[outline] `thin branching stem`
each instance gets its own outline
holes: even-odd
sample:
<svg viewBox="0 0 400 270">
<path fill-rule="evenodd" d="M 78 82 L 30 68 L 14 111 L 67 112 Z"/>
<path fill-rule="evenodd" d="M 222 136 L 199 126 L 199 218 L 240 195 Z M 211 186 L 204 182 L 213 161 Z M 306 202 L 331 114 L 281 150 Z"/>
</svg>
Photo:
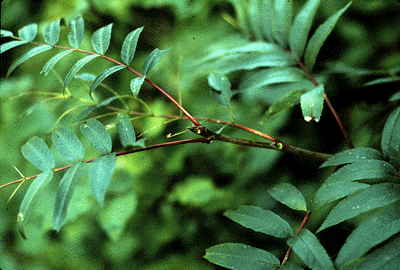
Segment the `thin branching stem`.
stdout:
<svg viewBox="0 0 400 270">
<path fill-rule="evenodd" d="M 353 149 L 354 147 L 349 137 L 339 116 L 334 108 L 331 103 L 326 94 L 324 94 L 324 99 L 329 108 L 332 113 L 342 132 L 346 141 L 347 145 L 349 149 Z M 309 78 L 313 85 L 317 87 L 319 85 L 313 76 L 309 72 L 304 64 L 301 60 L 297 58 L 288 50 L 286 50 L 295 60 L 301 68 Z"/>
<path fill-rule="evenodd" d="M 117 151 L 116 156 L 118 156 L 125 155 L 133 153 L 165 147 L 177 145 L 181 145 L 191 143 L 198 143 L 196 142 L 204 143 L 208 143 L 209 141 L 205 138 L 194 138 L 196 139 L 191 139 L 176 141 L 159 144 L 152 145 L 141 148 L 138 148 L 130 150 L 118 152 Z M 20 183 L 20 182 L 33 179 L 39 176 L 39 175 L 40 174 L 32 176 L 26 177 L 7 183 L 0 186 L 0 190 L 5 187 L 10 186 L 14 184 Z M 66 166 L 54 169 L 53 172 L 57 172 L 60 171 L 65 170 L 73 166 L 75 164 L 71 164 Z M 94 159 L 85 160 L 84 162 L 89 163 L 93 162 L 96 158 L 92 158 Z"/>
<path fill-rule="evenodd" d="M 195 126 L 200 126 L 200 125 L 191 114 L 184 109 L 182 105 L 181 105 L 170 95 L 164 90 L 152 81 L 146 77 L 145 80 L 147 82 L 158 90 L 175 104 L 186 116 Z M 127 65 L 118 61 L 107 56 L 92 52 L 80 49 L 75 49 L 67 47 L 54 45 L 53 47 L 56 48 L 67 50 L 75 50 L 75 51 L 93 55 L 98 55 L 105 59 L 118 65 L 125 66 L 126 66 L 128 70 L 140 77 L 144 76 L 140 73 L 136 71 Z M 35 42 L 31 42 L 31 44 L 40 45 L 44 45 L 46 44 Z"/>
</svg>

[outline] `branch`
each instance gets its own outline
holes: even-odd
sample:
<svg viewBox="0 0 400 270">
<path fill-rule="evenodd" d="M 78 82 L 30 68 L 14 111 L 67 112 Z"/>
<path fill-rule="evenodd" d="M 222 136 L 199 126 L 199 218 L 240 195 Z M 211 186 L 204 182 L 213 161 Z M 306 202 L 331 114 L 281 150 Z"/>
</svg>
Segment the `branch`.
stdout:
<svg viewBox="0 0 400 270">
<path fill-rule="evenodd" d="M 331 155 L 323 153 L 314 152 L 307 150 L 294 147 L 282 142 L 275 142 L 271 143 L 248 140 L 232 137 L 224 135 L 218 134 L 209 130 L 203 126 L 198 126 L 194 127 L 188 127 L 188 129 L 196 134 L 201 136 L 209 142 L 213 141 L 213 140 L 226 142 L 241 145 L 262 148 L 271 149 L 303 156 L 303 157 L 307 157 L 319 160 L 320 161 L 326 161 Z"/>
</svg>

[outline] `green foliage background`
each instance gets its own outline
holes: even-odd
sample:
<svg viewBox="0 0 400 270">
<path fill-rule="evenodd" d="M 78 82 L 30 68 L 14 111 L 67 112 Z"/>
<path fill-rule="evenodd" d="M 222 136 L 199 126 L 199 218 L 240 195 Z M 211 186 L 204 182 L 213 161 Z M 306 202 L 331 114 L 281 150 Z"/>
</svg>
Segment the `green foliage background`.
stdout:
<svg viewBox="0 0 400 270">
<path fill-rule="evenodd" d="M 118 157 L 104 207 L 100 207 L 91 193 L 87 178 L 81 177 L 70 206 L 66 223 L 58 235 L 52 229 L 52 215 L 56 189 L 63 173 L 56 173 L 51 185 L 45 189 L 36 203 L 27 228 L 28 240 L 23 240 L 15 230 L 18 207 L 29 185 L 25 183 L 11 200 L 7 202 L 16 185 L 0 190 L 0 266 L 4 269 L 223 269 L 204 260 L 205 249 L 220 243 L 237 242 L 268 250 L 279 258 L 284 257 L 287 247 L 284 241 L 250 231 L 222 216 L 222 212 L 247 204 L 275 210 L 294 227 L 298 227 L 303 217 L 279 204 L 265 191 L 280 182 L 289 182 L 298 187 L 309 200 L 332 170 L 318 169 L 319 163 L 280 154 L 271 150 L 248 148 L 213 141 L 210 145 L 200 144 L 175 146 Z M 229 37 L 238 30 L 224 19 L 235 14 L 231 3 L 221 0 L 141 1 L 137 0 L 111 1 L 17 1 L 2 1 L 1 28 L 15 32 L 28 23 L 38 23 L 40 32 L 50 22 L 60 18 L 71 18 L 80 12 L 84 16 L 86 33 L 82 48 L 92 51 L 89 38 L 96 29 L 114 22 L 109 57 L 117 59 L 125 36 L 134 29 L 144 26 L 132 67 L 140 71 L 143 61 L 151 50 L 172 48 L 154 68 L 148 77 L 181 101 L 183 105 L 193 116 L 231 121 L 229 112 L 212 99 L 207 83 L 208 67 L 194 64 L 208 53 L 228 44 L 235 47 L 238 41 Z M 399 65 L 400 59 L 399 5 L 392 1 L 356 1 L 340 20 L 325 44 L 317 60 L 316 73 L 324 71 L 328 77 L 325 90 L 342 119 L 356 147 L 370 147 L 379 149 L 381 132 L 388 115 L 399 104 L 388 99 L 400 89 L 396 83 L 390 83 L 364 87 L 363 84 L 380 76 L 359 76 L 361 69 L 386 70 Z M 1 55 L 0 124 L 0 185 L 21 178 L 12 166 L 16 166 L 25 176 L 37 175 L 39 171 L 22 157 L 20 148 L 32 135 L 40 136 L 51 146 L 50 133 L 60 115 L 81 103 L 76 100 L 50 99 L 48 93 L 62 93 L 61 79 L 81 56 L 69 56 L 58 63 L 54 72 L 45 77 L 39 73 L 46 62 L 54 53 L 47 52 L 24 63 L 8 79 L 4 78 L 9 65 L 32 46 L 24 45 Z M 326 153 L 336 153 L 347 148 L 332 114 L 325 109 L 320 123 L 308 123 L 303 120 L 299 106 L 286 110 L 261 125 L 269 98 L 259 93 L 246 93 L 234 98 L 231 107 L 238 123 L 262 131 L 295 146 Z M 147 145 L 194 137 L 188 133 L 169 139 L 165 135 L 184 131 L 190 123 L 186 121 L 173 121 L 160 117 L 139 117 L 132 123 L 137 133 L 145 132 Z M 144 85 L 139 96 L 147 105 L 132 99 L 128 102 L 136 111 L 159 115 L 179 114 L 178 108 L 152 88 Z M 360 220 L 356 219 L 319 233 L 318 237 L 331 257 L 335 257 L 341 245 Z M 122 95 L 130 95 L 129 83 L 133 74 L 124 71 L 107 79 L 105 83 Z M 348 1 L 324 1 L 317 13 L 316 25 L 344 6 Z M 68 88 L 76 96 L 89 101 L 89 84 L 74 79 Z M 92 112 L 91 117 L 101 116 L 102 124 L 115 124 L 115 115 L 107 115 L 108 109 L 101 108 Z M 111 64 L 100 60 L 85 67 L 85 72 L 99 73 Z M 325 213 L 313 213 L 307 228 L 313 231 L 319 226 Z M 96 90 L 95 99 L 99 101 L 112 96 L 103 86 Z M 251 135 L 226 127 L 224 134 L 255 139 Z M 60 124 L 76 123 L 79 111 L 63 118 Z M 122 148 L 117 138 L 116 127 L 107 130 L 113 135 L 114 149 Z M 242 74 L 238 71 L 229 78 L 236 87 Z M 69 164 L 58 155 L 56 168 Z M 221 125 L 205 123 L 211 130 L 217 130 Z M 97 157 L 94 152 L 88 152 L 84 159 Z M 71 129 L 80 135 L 78 125 L 71 125 Z M 59 37 L 65 42 L 67 34 L 65 29 Z M 296 11 L 305 1 L 295 1 Z M 112 106 L 122 106 L 116 102 Z"/>
</svg>

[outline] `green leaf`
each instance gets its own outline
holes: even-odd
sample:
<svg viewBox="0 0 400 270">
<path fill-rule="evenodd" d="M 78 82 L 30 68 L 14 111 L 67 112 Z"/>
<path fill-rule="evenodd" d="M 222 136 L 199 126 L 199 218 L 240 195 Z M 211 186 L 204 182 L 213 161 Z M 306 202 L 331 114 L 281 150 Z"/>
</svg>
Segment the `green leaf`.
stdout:
<svg viewBox="0 0 400 270">
<path fill-rule="evenodd" d="M 217 59 L 212 65 L 220 72 L 225 74 L 233 71 L 242 70 L 251 70 L 260 67 L 278 67 L 294 65 L 295 63 L 294 59 L 287 53 L 283 51 L 277 53 L 269 54 L 255 54 L 251 53 L 237 54 L 229 55 L 221 59 Z"/>
<path fill-rule="evenodd" d="M 364 260 L 358 267 L 358 269 L 380 270 L 385 269 L 395 269 L 399 266 L 400 253 L 400 249 L 398 248 L 400 245 L 400 237 L 398 237 L 386 245 L 376 250 L 367 256 Z"/>
<path fill-rule="evenodd" d="M 268 111 L 266 111 L 265 115 L 262 121 L 262 122 L 266 122 L 267 121 L 277 114 L 284 110 L 297 104 L 300 102 L 300 97 L 307 91 L 303 90 L 297 90 L 290 92 L 285 95 L 272 105 L 272 106 L 268 107 Z"/>
<path fill-rule="evenodd" d="M 395 165 L 396 169 L 400 169 L 400 106 L 391 113 L 386 122 L 382 134 L 381 146 L 384 155 L 389 159 L 391 163 Z"/>
<path fill-rule="evenodd" d="M 286 48 L 287 44 L 290 27 L 292 23 L 293 9 L 293 0 L 286 0 L 284 1 L 275 1 L 274 10 L 274 17 L 272 23 L 273 29 L 273 33 L 275 40 L 279 43 L 282 48 Z"/>
<path fill-rule="evenodd" d="M 248 17 L 251 28 L 253 33 L 257 40 L 263 40 L 262 24 L 260 22 L 262 21 L 261 14 L 261 6 L 262 4 L 260 0 L 251 0 L 249 4 L 248 13 Z"/>
<path fill-rule="evenodd" d="M 135 98 L 137 98 L 141 87 L 143 83 L 145 80 L 146 76 L 142 76 L 144 77 L 138 77 L 131 80 L 130 85 L 131 90 Z"/>
<path fill-rule="evenodd" d="M 89 179 L 93 195 L 95 196 L 99 204 L 103 205 L 107 189 L 109 185 L 115 167 L 116 157 L 116 152 L 108 155 L 102 156 L 96 159 L 90 164 L 89 171 Z"/>
<path fill-rule="evenodd" d="M 0 32 L 0 37 L 11 37 L 15 35 L 10 31 L 1 29 Z"/>
<path fill-rule="evenodd" d="M 81 80 L 89 82 L 93 82 L 96 78 L 96 75 L 95 74 L 87 73 L 81 73 L 74 76 L 74 77 Z"/>
<path fill-rule="evenodd" d="M 126 66 L 116 65 L 105 70 L 100 74 L 96 77 L 93 83 L 90 88 L 89 92 L 90 96 L 91 96 L 93 92 L 98 86 L 101 82 L 109 76 L 116 72 L 125 68 L 126 68 Z"/>
<path fill-rule="evenodd" d="M 272 254 L 266 251 L 246 245 L 237 243 L 227 243 L 214 246 L 206 249 L 206 254 L 204 257 L 211 262 L 229 269 L 240 270 L 246 269 L 257 270 L 277 269 L 280 263 L 278 259 Z"/>
<path fill-rule="evenodd" d="M 19 234 L 25 239 L 27 239 L 23 226 L 25 222 L 29 216 L 29 212 L 31 209 L 35 198 L 39 197 L 40 192 L 51 180 L 53 176 L 53 171 L 45 171 L 36 177 L 31 184 L 25 194 L 19 209 L 17 222 Z"/>
<path fill-rule="evenodd" d="M 100 221 L 101 225 L 110 237 L 112 240 L 116 241 L 120 239 L 124 234 L 123 234 L 129 220 L 135 213 L 139 203 L 138 197 L 135 193 L 131 192 L 122 196 L 120 195 L 112 199 L 100 213 Z"/>
<path fill-rule="evenodd" d="M 150 72 L 153 67 L 159 62 L 161 58 L 170 48 L 164 50 L 160 50 L 157 48 L 156 48 L 148 55 L 144 63 L 143 70 L 143 74 L 146 75 Z"/>
<path fill-rule="evenodd" d="M 370 148 L 356 148 L 354 149 L 349 149 L 342 152 L 336 154 L 331 157 L 320 166 L 320 168 L 331 166 L 342 165 L 342 164 L 353 163 L 357 161 L 368 160 L 379 160 L 383 158 L 382 154 L 378 151 L 374 149 Z"/>
<path fill-rule="evenodd" d="M 291 53 L 299 60 L 303 55 L 304 51 L 315 14 L 321 1 L 322 0 L 310 0 L 306 2 L 306 3 L 297 15 L 290 30 L 289 35 L 289 45 Z"/>
<path fill-rule="evenodd" d="M 6 52 L 8 50 L 13 48 L 30 42 L 26 41 L 11 41 L 6 43 L 5 43 L 0 46 L 0 54 Z"/>
<path fill-rule="evenodd" d="M 400 206 L 395 206 L 376 213 L 367 219 L 350 234 L 345 243 L 340 250 L 337 258 L 335 262 L 339 267 L 341 267 L 357 259 L 373 247 L 381 243 L 400 231 Z"/>
<path fill-rule="evenodd" d="M 263 210 L 262 208 L 253 206 L 240 206 L 238 210 L 233 211 L 229 210 L 223 213 L 225 216 L 247 228 L 273 236 L 278 237 L 285 238 L 289 237 L 293 235 L 293 231 L 289 224 L 283 219 L 279 216 L 271 211 L 267 210 Z"/>
<path fill-rule="evenodd" d="M 108 25 L 97 30 L 93 33 L 92 40 L 92 44 L 95 51 L 96 52 L 102 55 L 104 55 L 108 49 L 110 44 L 112 27 L 112 23 Z"/>
<path fill-rule="evenodd" d="M 74 162 L 81 161 L 85 154 L 84 148 L 83 146 L 75 134 L 69 129 L 65 127 L 61 127 L 52 132 L 52 139 L 53 143 L 62 156 L 69 160 L 70 162 Z"/>
<path fill-rule="evenodd" d="M 64 83 L 63 90 L 64 93 L 65 89 L 69 83 L 78 71 L 86 64 L 92 60 L 97 57 L 99 57 L 99 55 L 89 55 L 79 60 L 71 69 L 66 76 Z"/>
<path fill-rule="evenodd" d="M 280 266 L 280 270 L 304 270 L 304 268 L 303 268 L 297 264 L 294 263 L 290 261 L 287 261 L 281 268 Z"/>
<path fill-rule="evenodd" d="M 128 115 L 126 114 L 119 113 L 117 116 L 117 125 L 118 131 L 120 138 L 123 147 L 132 146 L 136 145 L 136 137 L 134 129 Z"/>
<path fill-rule="evenodd" d="M 249 73 L 244 80 L 240 85 L 239 89 L 247 89 L 251 88 L 260 87 L 272 84 L 286 82 L 292 82 L 304 80 L 305 76 L 304 72 L 300 69 L 296 67 L 286 67 L 284 68 L 278 67 L 276 68 L 264 69 L 255 71 Z"/>
<path fill-rule="evenodd" d="M 307 229 L 303 229 L 296 237 L 288 239 L 287 243 L 293 250 L 309 268 L 314 269 L 335 269 L 333 264 L 329 256 L 324 248 L 320 243 L 316 236 Z"/>
<path fill-rule="evenodd" d="M 324 86 L 321 84 L 314 89 L 302 95 L 300 100 L 302 113 L 305 120 L 305 121 L 309 122 L 312 120 L 316 120 L 314 121 L 319 122 L 323 110 L 324 98 Z"/>
<path fill-rule="evenodd" d="M 313 208 L 317 209 L 325 204 L 354 193 L 359 190 L 369 187 L 369 184 L 351 182 L 354 181 L 368 179 L 386 179 L 396 175 L 396 171 L 392 165 L 384 161 L 378 160 L 362 160 L 364 161 L 359 161 L 341 168 L 336 172 L 327 178 L 327 179 L 317 192 L 313 202 Z"/>
<path fill-rule="evenodd" d="M 60 29 L 60 19 L 57 20 L 49 24 L 44 30 L 44 36 L 45 40 L 49 45 L 53 46 L 57 43 L 59 39 Z"/>
<path fill-rule="evenodd" d="M 380 184 L 373 185 L 354 194 L 346 198 L 337 204 L 329 214 L 317 232 L 337 224 L 343 221 L 354 217 L 362 213 L 381 207 L 394 203 L 400 200 L 400 185 L 391 183 L 384 183 Z"/>
<path fill-rule="evenodd" d="M 308 71 L 311 72 L 315 63 L 318 54 L 327 37 L 329 36 L 341 15 L 345 12 L 352 2 L 349 2 L 346 6 L 327 19 L 324 23 L 320 25 L 310 39 L 308 43 L 306 48 L 304 60 L 305 60 L 305 65 Z"/>
<path fill-rule="evenodd" d="M 88 140 L 91 144 L 95 150 L 102 154 L 110 154 L 112 149 L 112 143 L 111 138 L 104 125 L 97 120 L 95 119 L 89 119 L 86 124 L 82 125 L 81 126 L 80 128 L 82 133 Z"/>
<path fill-rule="evenodd" d="M 231 85 L 228 78 L 223 74 L 219 73 L 212 73 L 208 78 L 208 83 L 212 88 L 212 95 L 215 100 L 222 105 L 228 107 L 230 107 L 231 90 Z"/>
<path fill-rule="evenodd" d="M 273 29 L 272 25 L 274 17 L 274 12 L 273 1 L 271 0 L 263 0 L 261 3 L 260 11 L 262 16 L 261 19 L 262 30 L 264 35 L 268 41 L 269 42 L 273 43 L 274 39 L 273 37 L 273 33 L 272 29 Z"/>
<path fill-rule="evenodd" d="M 35 23 L 31 24 L 30 24 L 18 30 L 18 34 L 21 39 L 29 42 L 33 41 L 36 37 L 37 33 L 37 24 Z"/>
<path fill-rule="evenodd" d="M 302 211 L 307 211 L 307 207 L 305 199 L 301 193 L 297 188 L 292 185 L 288 183 L 281 183 L 272 188 L 268 190 L 271 196 L 283 204 L 287 206 L 292 209 Z"/>
<path fill-rule="evenodd" d="M 21 149 L 23 156 L 36 167 L 42 171 L 51 171 L 55 166 L 55 162 L 54 158 L 47 145 L 43 140 L 36 136 L 34 136 L 28 140 L 28 142 L 23 145 Z"/>
<path fill-rule="evenodd" d="M 85 164 L 84 162 L 79 162 L 68 169 L 61 180 L 57 191 L 54 210 L 53 215 L 53 227 L 56 231 L 60 231 L 63 224 L 67 215 L 68 206 L 70 201 L 71 200 L 80 175 Z"/>
<path fill-rule="evenodd" d="M 369 86 L 378 84 L 389 83 L 396 82 L 400 82 L 400 79 L 395 77 L 383 77 L 385 78 L 381 78 L 374 80 L 370 81 L 364 84 L 364 86 Z"/>
<path fill-rule="evenodd" d="M 54 56 L 50 59 L 47 61 L 42 70 L 40 73 L 46 73 L 43 75 L 47 76 L 51 70 L 57 63 L 62 58 L 73 51 L 74 50 L 66 50 Z"/>
<path fill-rule="evenodd" d="M 29 59 L 39 54 L 48 50 L 52 49 L 52 46 L 48 45 L 41 45 L 43 46 L 36 47 L 30 50 L 23 55 L 12 63 L 7 72 L 7 74 L 6 76 L 8 77 L 12 71 L 24 62 Z"/>
<path fill-rule="evenodd" d="M 122 46 L 121 55 L 122 62 L 129 66 L 133 59 L 135 54 L 139 36 L 141 33 L 144 27 L 142 27 L 133 31 L 127 35 Z"/>
<path fill-rule="evenodd" d="M 81 15 L 79 15 L 73 19 L 69 24 L 71 28 L 71 30 L 68 35 L 69 42 L 72 47 L 76 49 L 78 49 L 82 43 L 84 38 L 84 21 Z"/>
</svg>

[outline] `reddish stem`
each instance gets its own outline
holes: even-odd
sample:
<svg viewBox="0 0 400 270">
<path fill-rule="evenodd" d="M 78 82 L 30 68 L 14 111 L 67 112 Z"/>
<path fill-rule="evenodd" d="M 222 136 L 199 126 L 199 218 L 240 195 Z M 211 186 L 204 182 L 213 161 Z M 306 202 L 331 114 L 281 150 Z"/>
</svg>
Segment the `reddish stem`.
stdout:
<svg viewBox="0 0 400 270">
<path fill-rule="evenodd" d="M 353 149 L 354 147 L 351 141 L 346 132 L 343 124 L 339 116 L 330 102 L 326 94 L 324 94 L 324 99 L 326 103 L 331 111 L 343 134 L 349 149 Z M 306 74 L 309 78 L 313 85 L 317 87 L 319 85 L 316 81 L 314 77 L 310 74 L 305 66 L 302 61 L 301 61 L 292 54 L 289 50 L 284 50 L 287 52 L 291 55 Z"/>
<path fill-rule="evenodd" d="M 145 79 L 149 84 L 153 86 L 163 94 L 175 104 L 195 126 L 200 126 L 200 125 L 192 115 L 188 112 L 171 96 L 164 90 L 149 79 L 146 77 Z M 118 65 L 125 66 L 127 67 L 127 69 L 135 74 L 140 77 L 144 76 L 140 73 L 132 69 L 132 68 L 125 64 L 106 56 L 93 52 L 83 50 L 79 49 L 75 49 L 67 47 L 59 46 L 55 45 L 54 48 L 57 48 L 67 50 L 76 50 L 76 51 L 88 54 L 94 55 L 98 55 L 105 59 Z M 41 43 L 36 42 L 31 42 L 32 44 L 41 45 L 46 45 Z"/>
<path fill-rule="evenodd" d="M 133 149 L 131 150 L 118 152 L 117 151 L 116 156 L 124 155 L 132 153 L 144 151 L 158 148 L 176 145 L 177 145 L 200 142 L 203 143 L 208 143 L 208 140 L 205 138 L 194 138 L 196 139 L 191 139 L 176 141 L 159 144 L 147 146 L 147 147 Z M 25 180 L 28 180 L 33 179 L 39 176 L 39 174 L 37 175 L 27 177 L 7 183 L 0 186 L 0 190 L 8 186 L 19 183 Z M 75 164 L 70 165 L 54 169 L 53 172 L 57 172 L 60 171 L 65 170 L 73 166 Z M 89 163 L 93 162 L 96 158 L 95 158 L 84 161 L 84 162 Z"/>
<path fill-rule="evenodd" d="M 297 236 L 299 232 L 300 232 L 307 222 L 310 216 L 311 212 L 309 211 L 308 210 L 305 217 L 304 217 L 302 222 L 298 230 L 294 236 L 295 237 Z M 285 262 L 286 264 L 286 262 L 288 259 L 291 251 L 291 247 L 289 247 L 280 266 L 281 268 Z"/>
</svg>

